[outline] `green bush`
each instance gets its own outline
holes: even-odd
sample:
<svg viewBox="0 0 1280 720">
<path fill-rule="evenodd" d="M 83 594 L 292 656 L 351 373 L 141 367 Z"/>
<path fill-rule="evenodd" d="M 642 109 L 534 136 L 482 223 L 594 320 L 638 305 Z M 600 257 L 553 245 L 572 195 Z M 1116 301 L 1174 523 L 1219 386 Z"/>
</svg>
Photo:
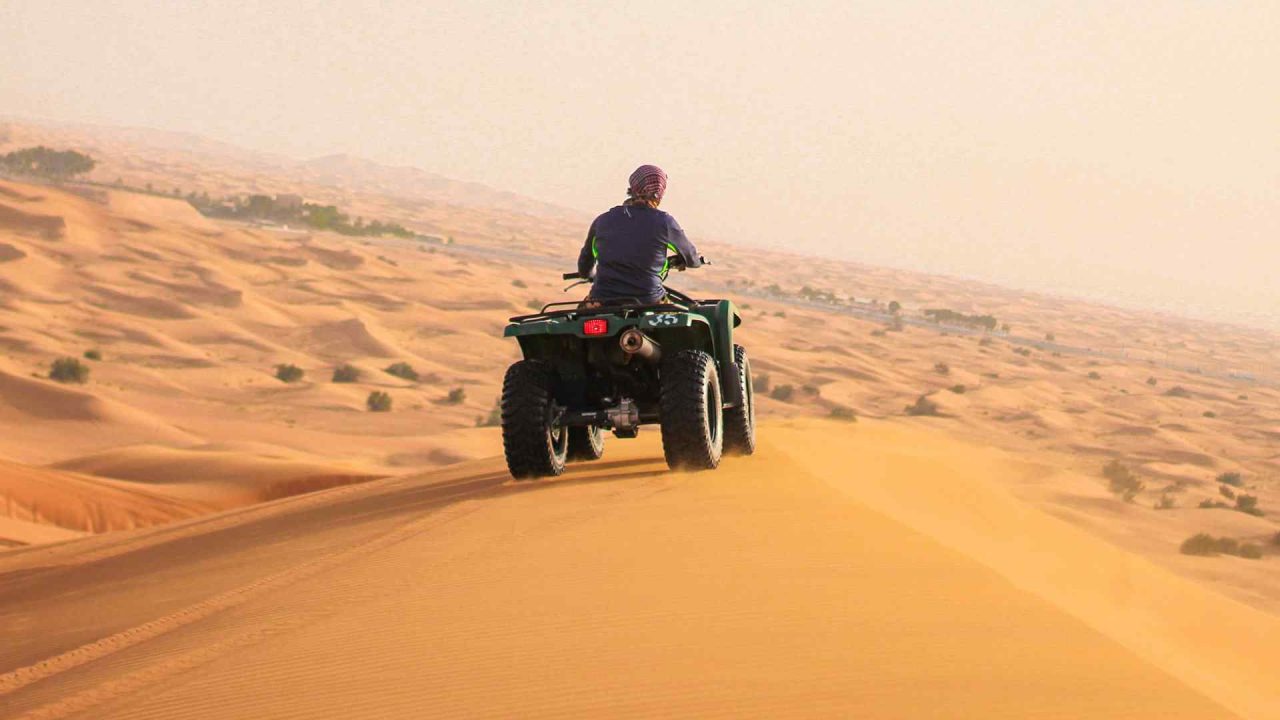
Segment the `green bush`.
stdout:
<svg viewBox="0 0 1280 720">
<path fill-rule="evenodd" d="M 856 414 L 853 409 L 845 406 L 837 405 L 830 408 L 830 418 L 851 422 L 856 422 L 857 418 Z"/>
<path fill-rule="evenodd" d="M 522 280 L 517 278 L 512 280 L 512 286 L 518 288 L 527 288 L 527 284 Z"/>
<path fill-rule="evenodd" d="M 466 397 L 465 389 L 461 387 L 458 387 L 450 390 L 445 399 L 446 404 L 460 404 L 465 401 Z"/>
<path fill-rule="evenodd" d="M 487 427 L 500 426 L 502 421 L 501 400 L 499 399 L 490 410 L 487 415 L 477 419 L 477 427 Z"/>
<path fill-rule="evenodd" d="M 1236 502 L 1235 509 L 1241 512 L 1259 517 L 1264 515 L 1263 511 L 1258 507 L 1258 497 L 1251 495 L 1241 494 L 1236 497 Z"/>
<path fill-rule="evenodd" d="M 293 383 L 301 380 L 304 376 L 304 371 L 296 365 L 290 364 L 280 364 L 276 366 L 275 377 L 279 380 L 286 383 Z"/>
<path fill-rule="evenodd" d="M 939 413 L 939 406 L 925 395 L 920 395 L 914 404 L 906 406 L 905 413 L 910 416 L 937 416 Z"/>
<path fill-rule="evenodd" d="M 964 394 L 968 391 L 966 385 L 962 384 L 956 384 L 949 388 L 950 391 L 955 394 Z"/>
<path fill-rule="evenodd" d="M 752 386 L 753 392 L 765 393 L 769 393 L 771 386 L 771 378 L 769 374 L 765 373 L 760 373 L 754 377 Z"/>
<path fill-rule="evenodd" d="M 793 399 L 795 392 L 794 386 L 787 384 L 783 384 L 773 388 L 769 395 L 773 399 L 785 402 L 789 402 Z"/>
<path fill-rule="evenodd" d="M 391 410 L 392 406 L 392 399 L 390 395 L 383 391 L 372 391 L 367 398 L 366 403 L 368 410 L 372 412 L 387 412 Z"/>
<path fill-rule="evenodd" d="M 87 382 L 90 374 L 90 368 L 78 359 L 69 357 L 56 359 L 52 364 L 48 378 L 61 383 L 73 383 L 82 384 Z"/>
<path fill-rule="evenodd" d="M 1224 472 L 1217 476 L 1217 482 L 1235 487 L 1243 487 L 1243 478 L 1241 473 L 1237 472 Z"/>
<path fill-rule="evenodd" d="M 406 362 L 398 362 L 390 365 L 383 370 L 388 374 L 407 380 L 412 381 L 418 381 L 420 376 L 412 366 Z"/>
<path fill-rule="evenodd" d="M 1206 418 L 1213 419 L 1217 417 L 1216 413 L 1212 411 L 1206 411 L 1201 414 Z"/>
<path fill-rule="evenodd" d="M 1205 533 L 1199 533 L 1186 539 L 1180 546 L 1180 551 L 1184 554 L 1202 556 L 1212 556 L 1220 554 L 1227 554 L 1249 559 L 1258 559 L 1262 557 L 1261 547 L 1256 544 L 1250 543 L 1241 544 L 1235 539 L 1223 537 L 1217 538 Z"/>
<path fill-rule="evenodd" d="M 89 349 L 84 352 L 84 357 L 89 360 L 96 361 L 102 361 L 102 356 L 101 352 L 97 349 Z"/>
<path fill-rule="evenodd" d="M 1112 460 L 1102 470 L 1103 476 L 1108 479 L 1111 492 L 1122 496 L 1125 501 L 1132 502 L 1136 495 L 1144 489 L 1144 483 L 1126 466 L 1118 460 Z"/>
<path fill-rule="evenodd" d="M 358 381 L 361 376 L 361 371 L 353 365 L 347 364 L 343 364 L 336 367 L 333 372 L 332 383 L 353 383 Z"/>
</svg>

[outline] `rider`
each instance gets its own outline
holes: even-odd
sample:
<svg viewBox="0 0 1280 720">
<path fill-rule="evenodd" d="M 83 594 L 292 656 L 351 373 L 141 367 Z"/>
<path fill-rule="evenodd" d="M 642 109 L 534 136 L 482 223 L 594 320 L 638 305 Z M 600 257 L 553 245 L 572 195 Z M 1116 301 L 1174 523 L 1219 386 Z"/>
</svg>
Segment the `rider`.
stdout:
<svg viewBox="0 0 1280 720">
<path fill-rule="evenodd" d="M 605 302 L 613 300 L 634 299 L 646 304 L 662 302 L 666 296 L 663 282 L 669 269 L 668 253 L 675 255 L 684 267 L 695 268 L 702 264 L 698 251 L 672 216 L 658 209 L 666 188 L 667 174 L 655 165 L 643 165 L 630 174 L 627 200 L 596 218 L 590 227 L 578 261 L 579 274 L 585 278 L 591 276 L 594 265 L 598 267 L 588 301 Z"/>
</svg>

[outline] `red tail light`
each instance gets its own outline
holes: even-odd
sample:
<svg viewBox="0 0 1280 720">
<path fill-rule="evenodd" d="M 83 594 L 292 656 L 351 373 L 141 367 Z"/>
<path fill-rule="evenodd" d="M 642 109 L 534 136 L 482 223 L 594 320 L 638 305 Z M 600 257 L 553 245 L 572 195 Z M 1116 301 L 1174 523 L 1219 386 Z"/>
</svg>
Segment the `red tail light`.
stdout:
<svg viewBox="0 0 1280 720">
<path fill-rule="evenodd" d="M 607 334 L 608 330 L 608 320 L 598 318 L 586 320 L 583 325 L 583 333 L 590 336 L 603 335 Z"/>
</svg>

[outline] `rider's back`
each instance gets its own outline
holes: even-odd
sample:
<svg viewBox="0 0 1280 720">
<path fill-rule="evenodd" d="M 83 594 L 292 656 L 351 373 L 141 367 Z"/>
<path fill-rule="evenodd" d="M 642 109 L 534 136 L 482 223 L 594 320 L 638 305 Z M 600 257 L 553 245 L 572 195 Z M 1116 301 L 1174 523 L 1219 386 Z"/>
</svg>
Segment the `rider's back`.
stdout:
<svg viewBox="0 0 1280 720">
<path fill-rule="evenodd" d="M 598 267 L 591 297 L 600 300 L 635 299 L 644 302 L 658 302 L 665 294 L 662 284 L 668 254 L 680 255 L 691 268 L 699 265 L 697 251 L 673 217 L 661 210 L 642 204 L 629 204 L 615 207 L 601 215 L 593 222 L 579 260 L 579 269 L 584 275 L 589 272 L 594 260 Z"/>
</svg>

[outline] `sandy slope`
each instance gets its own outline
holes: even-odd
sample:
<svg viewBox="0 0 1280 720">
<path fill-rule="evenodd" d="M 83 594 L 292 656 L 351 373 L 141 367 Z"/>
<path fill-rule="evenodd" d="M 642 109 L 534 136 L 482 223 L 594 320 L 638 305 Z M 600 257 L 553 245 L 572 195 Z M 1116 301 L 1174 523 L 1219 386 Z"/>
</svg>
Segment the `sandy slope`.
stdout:
<svg viewBox="0 0 1280 720">
<path fill-rule="evenodd" d="M 758 457 L 728 461 L 719 473 L 669 474 L 655 455 L 656 437 L 611 446 L 606 461 L 576 469 L 562 481 L 512 485 L 497 461 L 480 461 L 425 475 L 352 486 L 132 535 L 110 535 L 0 556 L 0 633 L 15 640 L 0 651 L 0 698 L 11 717 L 594 717 L 1156 718 L 1275 717 L 1280 708 L 1276 620 L 1201 589 L 1012 499 L 994 481 L 1031 472 L 1025 463 L 910 426 L 869 422 L 855 426 L 809 421 L 769 425 Z"/>
</svg>

